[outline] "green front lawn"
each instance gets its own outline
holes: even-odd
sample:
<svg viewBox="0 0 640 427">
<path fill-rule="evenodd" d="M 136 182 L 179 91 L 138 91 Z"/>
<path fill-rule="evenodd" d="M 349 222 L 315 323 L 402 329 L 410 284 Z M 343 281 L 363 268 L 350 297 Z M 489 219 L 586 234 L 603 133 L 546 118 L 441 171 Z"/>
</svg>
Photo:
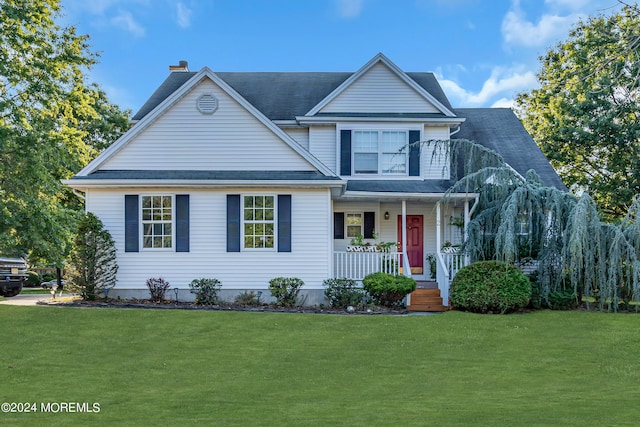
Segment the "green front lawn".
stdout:
<svg viewBox="0 0 640 427">
<path fill-rule="evenodd" d="M 27 288 L 23 287 L 22 291 L 20 293 L 21 295 L 32 294 L 46 294 L 51 295 L 51 291 L 49 289 L 41 288 Z"/>
<path fill-rule="evenodd" d="M 640 342 L 637 338 L 640 320 L 637 315 L 547 311 L 504 316 L 453 312 L 432 316 L 365 316 L 126 309 L 92 309 L 0 306 L 2 357 L 0 364 L 0 400 L 7 402 L 99 402 L 100 413 L 16 414 L 0 413 L 1 425 L 80 425 L 113 423 L 131 425 L 363 425 L 636 425 L 640 393 L 639 378 Z"/>
</svg>

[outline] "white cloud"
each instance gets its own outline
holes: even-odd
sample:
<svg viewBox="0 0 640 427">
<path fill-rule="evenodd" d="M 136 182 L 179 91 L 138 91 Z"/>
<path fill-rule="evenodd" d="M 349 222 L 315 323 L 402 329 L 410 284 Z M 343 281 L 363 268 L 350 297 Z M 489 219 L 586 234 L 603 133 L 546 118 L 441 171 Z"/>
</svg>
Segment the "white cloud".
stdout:
<svg viewBox="0 0 640 427">
<path fill-rule="evenodd" d="M 188 28 L 191 23 L 190 21 L 192 13 L 192 10 L 186 6 L 181 2 L 177 2 L 177 24 L 182 28 Z"/>
<path fill-rule="evenodd" d="M 491 106 L 491 108 L 513 108 L 514 106 L 515 100 L 506 98 L 503 97 L 494 102 Z"/>
<path fill-rule="evenodd" d="M 110 22 L 114 25 L 126 31 L 131 32 L 134 36 L 139 37 L 144 36 L 145 30 L 141 25 L 137 23 L 130 12 L 124 11 L 120 11 L 119 14 L 112 18 Z"/>
<path fill-rule="evenodd" d="M 520 46 L 529 47 L 548 46 L 557 40 L 566 37 L 573 26 L 580 20 L 598 14 L 611 12 L 620 7 L 620 3 L 615 0 L 545 0 L 540 8 L 542 13 L 537 21 L 528 18 L 520 6 L 520 0 L 512 0 L 510 9 L 503 18 L 501 29 L 504 41 L 507 46 Z"/>
<path fill-rule="evenodd" d="M 523 46 L 527 47 L 546 46 L 552 41 L 568 33 L 569 28 L 583 16 L 579 14 L 571 14 L 567 16 L 544 14 L 537 23 L 529 22 L 522 11 L 517 7 L 508 12 L 504 17 L 502 23 L 502 33 L 505 43 L 510 46 Z"/>
<path fill-rule="evenodd" d="M 484 82 L 480 91 L 476 92 L 467 90 L 460 86 L 457 82 L 445 78 L 441 75 L 436 75 L 446 95 L 452 100 L 452 104 L 457 107 L 475 107 L 491 105 L 504 107 L 505 106 L 511 107 L 513 104 L 513 97 L 518 93 L 531 89 L 537 85 L 537 81 L 534 73 L 518 67 L 507 69 L 503 67 L 495 67 L 491 72 L 490 77 Z"/>
<path fill-rule="evenodd" d="M 362 11 L 363 7 L 363 0 L 335 0 L 335 2 L 339 16 L 343 18 L 354 18 L 360 15 Z"/>
</svg>

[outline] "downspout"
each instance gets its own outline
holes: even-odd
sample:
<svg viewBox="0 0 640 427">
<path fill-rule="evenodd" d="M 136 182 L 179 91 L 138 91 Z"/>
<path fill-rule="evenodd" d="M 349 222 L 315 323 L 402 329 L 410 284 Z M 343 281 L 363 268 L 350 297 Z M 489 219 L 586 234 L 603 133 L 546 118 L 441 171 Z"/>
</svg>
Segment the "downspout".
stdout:
<svg viewBox="0 0 640 427">
<path fill-rule="evenodd" d="M 454 131 L 450 132 L 450 137 L 456 134 L 460 131 L 461 127 L 459 124 L 456 129 Z"/>
</svg>

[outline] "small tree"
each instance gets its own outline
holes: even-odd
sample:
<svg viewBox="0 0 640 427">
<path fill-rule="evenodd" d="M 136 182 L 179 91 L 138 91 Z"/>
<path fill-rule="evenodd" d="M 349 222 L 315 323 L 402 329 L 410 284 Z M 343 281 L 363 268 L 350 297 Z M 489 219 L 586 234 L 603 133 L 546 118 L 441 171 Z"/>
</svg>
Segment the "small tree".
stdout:
<svg viewBox="0 0 640 427">
<path fill-rule="evenodd" d="M 115 286 L 118 267 L 116 260 L 116 251 L 113 240 L 109 232 L 105 230 L 103 224 L 94 214 L 89 212 L 81 219 L 75 239 L 74 244 L 69 260 L 69 276 L 71 284 L 79 290 L 83 299 L 88 300 L 94 300 L 102 292 Z"/>
</svg>

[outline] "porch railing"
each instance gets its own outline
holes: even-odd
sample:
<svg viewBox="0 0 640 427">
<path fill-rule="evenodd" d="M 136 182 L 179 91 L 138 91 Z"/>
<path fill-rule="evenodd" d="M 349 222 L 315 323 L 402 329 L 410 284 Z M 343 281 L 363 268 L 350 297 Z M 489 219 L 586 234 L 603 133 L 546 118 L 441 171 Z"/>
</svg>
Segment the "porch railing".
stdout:
<svg viewBox="0 0 640 427">
<path fill-rule="evenodd" d="M 402 252 L 395 252 L 391 253 L 385 252 L 334 252 L 334 277 L 339 278 L 346 278 L 356 280 L 362 280 L 366 275 L 377 272 L 384 272 L 396 275 L 400 270 L 400 260 L 402 256 Z"/>
<path fill-rule="evenodd" d="M 459 252 L 455 251 L 456 252 L 442 252 L 442 260 L 444 264 L 444 270 L 450 281 L 453 279 L 458 271 L 465 266 L 465 258 L 463 254 Z"/>
</svg>

